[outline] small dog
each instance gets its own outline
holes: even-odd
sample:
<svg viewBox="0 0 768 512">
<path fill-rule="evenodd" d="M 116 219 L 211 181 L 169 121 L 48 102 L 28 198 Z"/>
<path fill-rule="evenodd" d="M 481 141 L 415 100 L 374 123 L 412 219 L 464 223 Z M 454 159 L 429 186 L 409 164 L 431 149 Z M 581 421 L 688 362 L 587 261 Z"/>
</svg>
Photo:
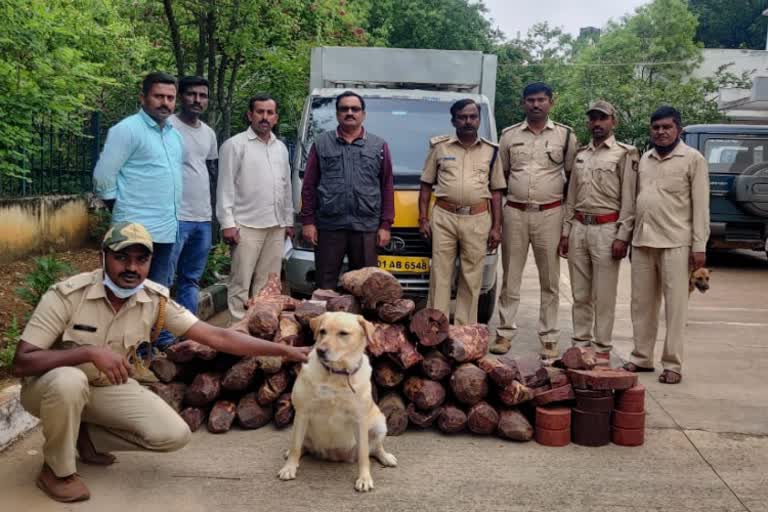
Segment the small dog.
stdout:
<svg viewBox="0 0 768 512">
<path fill-rule="evenodd" d="M 711 271 L 708 269 L 703 267 L 696 270 L 691 271 L 689 279 L 689 298 L 694 289 L 698 289 L 701 293 L 705 293 L 710 287 L 710 279 Z"/>
<path fill-rule="evenodd" d="M 387 432 L 386 419 L 372 398 L 371 376 L 372 369 L 365 351 L 367 341 L 373 334 L 374 326 L 361 316 L 343 312 L 329 312 L 312 319 L 310 325 L 315 337 L 315 347 L 298 376 L 292 392 L 292 400 L 295 411 L 292 439 L 286 462 L 277 475 L 282 481 L 295 479 L 301 456 L 305 451 L 327 461 L 358 462 L 359 471 L 355 486 L 356 491 L 365 492 L 372 490 L 374 486 L 370 471 L 370 456 L 375 457 L 384 466 L 395 467 L 398 460 L 384 449 L 383 442 Z"/>
</svg>

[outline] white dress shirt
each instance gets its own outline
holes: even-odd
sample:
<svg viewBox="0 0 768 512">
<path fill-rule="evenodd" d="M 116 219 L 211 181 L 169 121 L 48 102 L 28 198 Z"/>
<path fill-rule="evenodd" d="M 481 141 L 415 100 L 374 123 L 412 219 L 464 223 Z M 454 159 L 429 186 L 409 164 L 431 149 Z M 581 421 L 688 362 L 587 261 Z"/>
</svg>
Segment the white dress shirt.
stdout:
<svg viewBox="0 0 768 512">
<path fill-rule="evenodd" d="M 240 225 L 252 228 L 265 228 L 278 226 L 289 227 L 293 225 L 293 210 L 289 158 L 286 146 L 272 134 L 265 144 L 249 126 L 247 130 L 236 135 L 224 142 L 219 151 L 219 174 L 218 178 L 216 214 L 222 230 Z"/>
</svg>

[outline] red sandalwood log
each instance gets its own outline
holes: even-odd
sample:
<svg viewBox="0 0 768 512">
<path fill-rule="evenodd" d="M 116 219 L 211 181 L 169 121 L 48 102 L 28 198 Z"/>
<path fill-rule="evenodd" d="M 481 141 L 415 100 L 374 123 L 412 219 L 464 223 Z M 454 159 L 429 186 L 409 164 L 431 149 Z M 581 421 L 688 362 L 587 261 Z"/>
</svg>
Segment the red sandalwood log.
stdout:
<svg viewBox="0 0 768 512">
<path fill-rule="evenodd" d="M 229 369 L 225 374 L 221 382 L 222 388 L 232 391 L 240 391 L 246 389 L 253 380 L 259 365 L 256 357 L 253 356 L 249 357 L 245 357 Z"/>
<path fill-rule="evenodd" d="M 450 326 L 448 338 L 442 345 L 443 352 L 449 357 L 460 363 L 468 362 L 476 360 L 486 355 L 488 348 L 488 338 L 489 332 L 487 326 L 483 324 L 472 324 L 474 325 Z"/>
<path fill-rule="evenodd" d="M 272 419 L 273 411 L 271 405 L 261 406 L 257 400 L 256 393 L 251 392 L 243 396 L 239 401 L 236 412 L 239 423 L 243 428 L 250 429 L 257 429 L 267 424 Z"/>
<path fill-rule="evenodd" d="M 469 363 L 465 363 L 456 368 L 450 379 L 450 385 L 455 397 L 463 404 L 472 405 L 481 401 L 488 394 L 488 389 L 487 376 L 485 372 L 473 364 Z"/>
<path fill-rule="evenodd" d="M 181 377 L 183 373 L 183 367 L 179 364 L 172 361 L 164 357 L 155 357 L 150 364 L 150 368 L 160 381 L 164 383 L 168 383 L 179 377 Z"/>
<path fill-rule="evenodd" d="M 407 411 L 409 422 L 421 428 L 428 428 L 432 426 L 436 420 L 442 413 L 442 407 L 438 407 L 429 411 L 422 411 L 416 408 L 415 403 L 410 403 L 407 407 Z"/>
<path fill-rule="evenodd" d="M 180 411 L 187 387 L 186 384 L 179 382 L 172 382 L 167 384 L 158 382 L 159 383 L 153 383 L 148 385 L 148 388 L 156 394 L 172 407 L 176 412 Z"/>
<path fill-rule="evenodd" d="M 573 387 L 582 389 L 603 390 L 615 389 L 616 390 L 622 390 L 630 388 L 636 385 L 639 377 L 635 374 L 622 369 L 601 369 L 599 370 L 568 370 L 568 375 Z"/>
<path fill-rule="evenodd" d="M 565 401 L 574 400 L 576 397 L 570 384 L 555 388 L 545 392 L 536 394 L 534 398 L 534 403 L 539 406 L 542 406 L 547 404 Z"/>
<path fill-rule="evenodd" d="M 405 319 L 415 311 L 415 304 L 413 300 L 409 299 L 399 299 L 389 303 L 383 303 L 379 304 L 376 310 L 378 317 L 383 321 L 389 323 L 395 323 Z"/>
<path fill-rule="evenodd" d="M 229 430 L 236 416 L 236 406 L 234 402 L 226 400 L 222 400 L 215 403 L 209 415 L 207 426 L 208 430 L 212 433 L 223 433 Z"/>
<path fill-rule="evenodd" d="M 334 290 L 330 289 L 317 289 L 313 291 L 311 296 L 311 300 L 316 301 L 324 301 L 326 302 L 333 298 L 337 298 L 341 295 Z"/>
<path fill-rule="evenodd" d="M 294 313 L 296 318 L 303 327 L 308 327 L 310 320 L 326 312 L 326 308 L 324 304 L 320 302 L 302 301 L 296 308 Z"/>
<path fill-rule="evenodd" d="M 292 405 L 291 394 L 289 393 L 283 393 L 275 403 L 274 422 L 277 428 L 283 428 L 291 424 L 294 418 L 295 411 Z"/>
<path fill-rule="evenodd" d="M 407 429 L 408 423 L 408 417 L 406 408 L 401 398 L 394 392 L 382 397 L 378 403 L 379 408 L 386 418 L 387 428 L 387 435 L 392 436 L 396 436 L 402 434 Z"/>
<path fill-rule="evenodd" d="M 197 431 L 202 424 L 205 423 L 207 415 L 205 409 L 197 407 L 185 407 L 179 414 L 189 427 L 191 432 Z"/>
<path fill-rule="evenodd" d="M 450 375 L 453 368 L 450 360 L 440 352 L 436 350 L 430 350 L 424 357 L 421 363 L 421 369 L 425 376 L 432 380 L 439 381 Z"/>
<path fill-rule="evenodd" d="M 403 390 L 403 394 L 421 410 L 431 410 L 441 405 L 445 399 L 446 395 L 445 388 L 438 382 L 421 378 L 416 376 L 412 376 L 405 380 Z"/>
<path fill-rule="evenodd" d="M 461 432 L 466 427 L 467 421 L 467 417 L 463 410 L 452 404 L 449 404 L 442 407 L 442 411 L 437 420 L 437 426 L 440 431 L 447 434 L 451 434 Z"/>
<path fill-rule="evenodd" d="M 346 272 L 341 277 L 341 286 L 361 300 L 363 307 L 370 309 L 375 309 L 379 303 L 392 302 L 402 297 L 402 287 L 398 280 L 391 274 L 376 267 L 367 267 L 362 269 Z"/>
<path fill-rule="evenodd" d="M 197 406 L 204 406 L 214 401 L 219 396 L 221 387 L 221 374 L 207 372 L 197 375 L 190 386 L 188 387 L 184 396 L 184 400 L 188 405 Z"/>
<path fill-rule="evenodd" d="M 514 380 L 520 380 L 520 374 L 516 367 L 510 366 L 506 364 L 496 357 L 486 356 L 477 361 L 478 367 L 483 370 L 496 385 L 503 388 L 509 385 Z"/>
<path fill-rule="evenodd" d="M 507 409 L 499 412 L 500 417 L 497 429 L 498 435 L 503 438 L 518 441 L 528 441 L 532 439 L 534 432 L 532 427 L 524 415 L 514 409 Z"/>
<path fill-rule="evenodd" d="M 346 312 L 354 314 L 360 314 L 362 311 L 359 301 L 352 295 L 341 295 L 341 296 L 328 300 L 326 304 L 326 310 L 330 312 Z"/>
<path fill-rule="evenodd" d="M 373 376 L 376 383 L 381 386 L 387 388 L 393 388 L 400 384 L 404 378 L 404 372 L 397 367 L 393 362 L 385 359 L 382 359 L 375 362 L 373 366 Z"/>
<path fill-rule="evenodd" d="M 534 393 L 532 389 L 527 387 L 518 381 L 513 381 L 512 383 L 498 391 L 497 395 L 499 400 L 504 404 L 508 406 L 515 406 L 530 400 L 534 399 Z"/>
<path fill-rule="evenodd" d="M 591 370 L 596 366 L 597 362 L 595 351 L 590 348 L 581 347 L 577 346 L 573 346 L 566 350 L 561 357 L 561 361 L 565 368 L 580 370 Z"/>
<path fill-rule="evenodd" d="M 283 370 L 268 376 L 259 388 L 257 394 L 258 403 L 265 406 L 272 403 L 277 400 L 282 393 L 288 388 L 288 378 L 287 373 Z"/>
<path fill-rule="evenodd" d="M 467 413 L 467 425 L 469 430 L 476 434 L 488 435 L 494 432 L 497 428 L 500 418 L 498 412 L 491 406 L 487 402 L 481 401 L 472 406 Z"/>
<path fill-rule="evenodd" d="M 424 308 L 415 313 L 410 323 L 410 330 L 418 339 L 420 345 L 427 347 L 436 346 L 443 342 L 448 337 L 449 325 L 448 319 L 445 314 L 438 310 L 429 308 Z"/>
<path fill-rule="evenodd" d="M 217 354 L 215 350 L 207 346 L 189 339 L 184 341 L 176 343 L 170 346 L 165 352 L 167 359 L 179 363 L 185 363 L 197 358 L 205 360 L 212 360 Z"/>
</svg>

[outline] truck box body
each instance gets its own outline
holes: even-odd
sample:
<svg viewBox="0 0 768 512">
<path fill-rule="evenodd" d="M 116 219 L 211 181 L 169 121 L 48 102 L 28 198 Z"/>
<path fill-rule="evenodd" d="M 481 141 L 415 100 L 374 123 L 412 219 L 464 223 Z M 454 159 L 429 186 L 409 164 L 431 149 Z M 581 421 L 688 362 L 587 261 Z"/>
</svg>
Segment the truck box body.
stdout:
<svg viewBox="0 0 768 512">
<path fill-rule="evenodd" d="M 471 51 L 413 50 L 378 48 L 325 48 L 313 48 L 310 78 L 310 92 L 305 103 L 297 139 L 297 149 L 293 163 L 293 189 L 295 210 L 300 211 L 301 180 L 309 151 L 315 137 L 324 131 L 336 129 L 335 98 L 344 91 L 351 90 L 361 95 L 366 101 L 365 129 L 387 140 L 392 155 L 395 187 L 395 221 L 392 228 L 392 243 L 379 251 L 379 265 L 395 274 L 409 295 L 427 296 L 429 282 L 429 261 L 431 257 L 431 244 L 418 233 L 418 198 L 419 180 L 429 147 L 429 139 L 434 136 L 456 133 L 450 121 L 449 107 L 458 99 L 471 98 L 481 107 L 480 137 L 496 142 L 496 133 L 493 106 L 495 92 L 496 56 Z M 314 251 L 301 239 L 299 222 L 294 248 L 286 264 L 286 278 L 293 293 L 310 294 L 314 288 Z M 480 320 L 487 320 L 493 308 L 495 296 L 497 253 L 486 255 L 480 306 Z"/>
</svg>

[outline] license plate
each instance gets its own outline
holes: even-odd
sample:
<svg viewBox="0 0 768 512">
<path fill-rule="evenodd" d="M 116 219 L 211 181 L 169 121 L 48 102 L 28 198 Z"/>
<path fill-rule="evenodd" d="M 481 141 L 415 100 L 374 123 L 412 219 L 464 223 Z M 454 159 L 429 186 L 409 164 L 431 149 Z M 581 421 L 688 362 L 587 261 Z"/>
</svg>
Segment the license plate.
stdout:
<svg viewBox="0 0 768 512">
<path fill-rule="evenodd" d="M 430 258 L 426 257 L 409 257 L 387 256 L 378 256 L 378 267 L 383 270 L 386 270 L 393 273 L 428 273 L 430 269 Z"/>
</svg>

